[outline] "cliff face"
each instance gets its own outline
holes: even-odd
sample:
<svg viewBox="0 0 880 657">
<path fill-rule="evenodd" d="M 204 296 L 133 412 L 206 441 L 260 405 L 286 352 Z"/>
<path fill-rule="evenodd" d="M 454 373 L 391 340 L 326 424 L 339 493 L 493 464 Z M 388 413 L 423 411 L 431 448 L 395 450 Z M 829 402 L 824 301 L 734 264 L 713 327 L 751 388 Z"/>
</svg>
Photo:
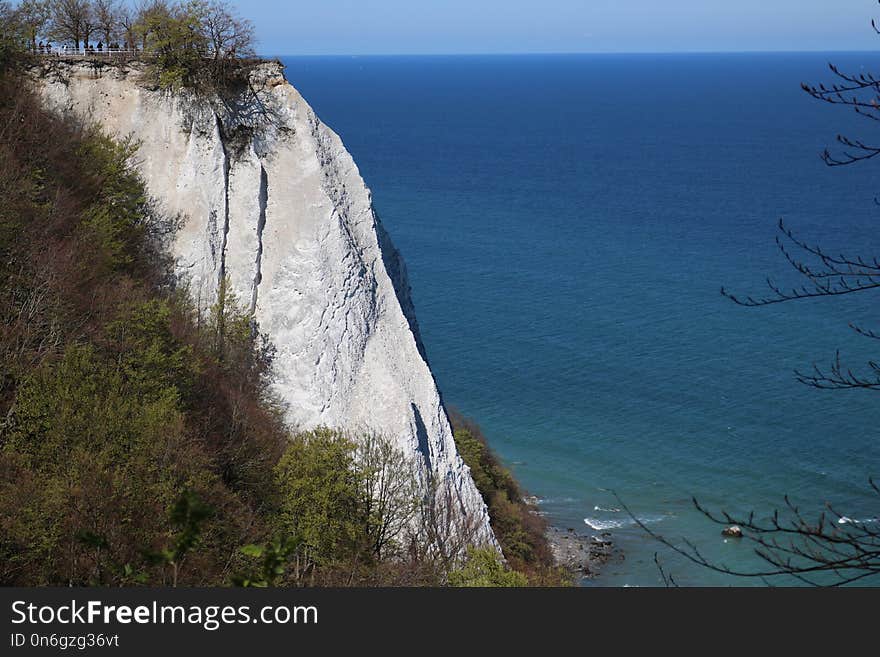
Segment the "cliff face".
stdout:
<svg viewBox="0 0 880 657">
<path fill-rule="evenodd" d="M 495 543 L 485 506 L 454 445 L 451 429 L 421 347 L 404 265 L 372 208 L 370 193 L 339 137 L 319 120 L 300 94 L 285 80 L 280 65 L 265 63 L 252 72 L 250 89 L 230 99 L 199 100 L 187 94 L 171 94 L 147 87 L 140 67 L 53 63 L 36 72 L 37 83 L 49 107 L 98 124 L 112 136 L 131 136 L 140 142 L 136 165 L 162 210 L 183 220 L 173 248 L 180 274 L 203 309 L 215 302 L 220 281 L 227 279 L 240 302 L 250 309 L 277 349 L 275 390 L 287 405 L 287 419 L 294 428 L 308 429 L 321 425 L 357 431 L 375 431 L 394 438 L 413 460 L 425 482 L 432 478 L 456 520 L 472 525 L 476 541 Z"/>
</svg>

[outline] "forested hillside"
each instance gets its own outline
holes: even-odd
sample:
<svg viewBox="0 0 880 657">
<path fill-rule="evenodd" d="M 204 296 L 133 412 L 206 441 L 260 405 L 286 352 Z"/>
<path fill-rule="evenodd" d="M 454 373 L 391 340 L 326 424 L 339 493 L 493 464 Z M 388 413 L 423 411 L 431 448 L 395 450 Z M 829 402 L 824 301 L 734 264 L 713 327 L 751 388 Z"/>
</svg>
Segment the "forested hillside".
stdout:
<svg viewBox="0 0 880 657">
<path fill-rule="evenodd" d="M 0 356 L 0 585 L 438 585 L 518 585 L 530 581 L 506 570 L 491 550 L 477 551 L 466 570 L 458 570 L 463 547 L 442 534 L 441 511 L 419 498 L 405 457 L 383 436 L 351 436 L 327 429 L 291 436 L 278 403 L 269 392 L 273 347 L 223 286 L 215 306 L 200 313 L 191 303 L 184 284 L 174 278 L 166 247 L 180 219 L 159 214 L 131 165 L 139 145 L 115 142 L 96 129 L 50 115 L 29 91 L 19 56 L 7 49 L 0 87 Z M 514 565 L 543 574 L 533 580 L 546 582 L 546 553 L 522 547 L 522 534 L 508 526 L 518 512 L 505 518 Z M 498 499 L 498 494 L 483 489 L 484 497 Z M 542 540 L 534 531 L 528 544 Z"/>
</svg>

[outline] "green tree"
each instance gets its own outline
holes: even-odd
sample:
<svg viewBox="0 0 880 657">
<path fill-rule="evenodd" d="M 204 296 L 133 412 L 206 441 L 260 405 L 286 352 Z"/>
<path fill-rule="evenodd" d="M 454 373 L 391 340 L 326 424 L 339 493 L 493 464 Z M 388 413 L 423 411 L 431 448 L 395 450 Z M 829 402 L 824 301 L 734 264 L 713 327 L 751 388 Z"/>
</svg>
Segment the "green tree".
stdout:
<svg viewBox="0 0 880 657">
<path fill-rule="evenodd" d="M 231 367 L 257 365 L 248 361 L 253 354 L 254 341 L 258 334 L 256 324 L 251 314 L 246 310 L 233 290 L 229 277 L 225 277 L 220 281 L 215 302 L 209 310 L 208 325 L 213 337 L 212 349 L 217 359 L 223 363 L 228 363 Z"/>
<path fill-rule="evenodd" d="M 128 267 L 144 256 L 143 249 L 148 232 L 152 227 L 149 222 L 151 216 L 142 179 L 128 165 L 140 145 L 136 142 L 128 139 L 116 141 L 98 132 L 92 132 L 78 149 L 77 154 L 80 160 L 88 162 L 90 170 L 99 182 L 98 190 L 91 204 L 84 214 L 82 223 L 83 237 L 90 245 L 104 256 L 104 266 L 111 271 Z"/>
<path fill-rule="evenodd" d="M 167 300 L 151 299 L 141 303 L 130 304 L 121 311 L 117 319 L 108 324 L 107 330 L 119 369 L 130 384 L 138 390 L 138 394 L 145 400 L 157 399 L 165 396 L 173 397 L 176 401 L 187 400 L 199 373 L 192 347 L 181 343 L 171 332 L 170 327 L 173 317 L 173 308 Z"/>
<path fill-rule="evenodd" d="M 277 586 L 282 582 L 291 561 L 295 558 L 299 551 L 300 545 L 297 540 L 286 537 L 272 540 L 264 545 L 250 544 L 242 547 L 241 552 L 248 557 L 258 559 L 260 564 L 256 570 L 252 569 L 248 575 L 238 575 L 233 578 L 233 585 L 244 587 L 257 587 L 261 588 Z"/>
<path fill-rule="evenodd" d="M 457 587 L 524 587 L 528 585 L 528 579 L 524 574 L 508 569 L 502 562 L 496 550 L 490 547 L 478 548 L 470 547 L 468 551 L 467 559 L 464 565 L 460 568 L 451 572 L 448 579 L 450 586 Z"/>
<path fill-rule="evenodd" d="M 208 40 L 202 29 L 204 7 L 200 2 L 192 1 L 184 4 L 169 6 L 162 3 L 157 3 L 146 11 L 142 18 L 141 30 L 144 37 L 144 51 L 153 56 L 156 81 L 161 88 L 178 89 L 185 87 L 198 87 L 204 84 L 205 59 L 208 53 Z"/>
<path fill-rule="evenodd" d="M 189 490 L 185 490 L 175 503 L 171 510 L 170 519 L 175 532 L 170 546 L 158 552 L 147 553 L 148 558 L 154 563 L 170 567 L 172 573 L 170 582 L 173 587 L 177 586 L 180 569 L 186 557 L 197 545 L 201 535 L 204 522 L 213 515 L 213 509 L 202 502 L 198 495 Z"/>
<path fill-rule="evenodd" d="M 41 568 L 50 581 L 85 583 L 101 578 L 101 563 L 95 562 L 96 570 L 82 571 L 77 564 L 76 553 L 91 546 L 79 544 L 84 531 L 107 538 L 106 559 L 110 560 L 118 549 L 118 561 L 124 563 L 136 559 L 135 546 L 148 546 L 156 529 L 155 509 L 169 504 L 181 472 L 172 467 L 160 469 L 168 461 L 161 451 L 175 448 L 185 437 L 175 388 L 147 390 L 125 376 L 124 370 L 99 354 L 92 346 L 70 345 L 59 362 L 43 364 L 19 385 L 10 424 L 4 434 L 2 454 L 8 466 L 28 473 L 27 480 L 35 484 L 22 507 L 20 495 L 7 488 L 0 497 L 0 518 L 4 518 L 11 546 L 18 546 L 7 558 L 22 565 L 44 564 Z M 128 525 L 123 534 L 119 519 L 128 518 Z"/>
<path fill-rule="evenodd" d="M 144 52 L 152 56 L 154 74 L 157 84 L 164 88 L 187 88 L 204 91 L 223 90 L 230 82 L 241 79 L 239 74 L 246 69 L 241 59 L 254 56 L 254 33 L 252 24 L 238 15 L 229 3 L 218 0 L 191 0 L 173 4 L 160 0 L 155 0 L 139 12 L 135 29 L 140 35 Z"/>
<path fill-rule="evenodd" d="M 49 23 L 50 15 L 51 15 L 49 0 L 23 0 L 18 6 L 16 11 L 19 22 L 24 29 L 29 42 L 32 52 L 37 52 L 37 37 L 43 35 Z"/>
<path fill-rule="evenodd" d="M 398 555 L 410 528 L 420 509 L 421 503 L 418 484 L 410 459 L 386 437 L 375 433 L 369 433 L 357 439 L 353 465 L 358 475 L 357 480 L 360 490 L 360 515 L 364 523 L 363 530 L 374 556 L 378 559 Z"/>
<path fill-rule="evenodd" d="M 0 585 L 41 585 L 224 584 L 248 563 L 236 546 L 265 542 L 272 533 L 277 499 L 273 471 L 289 437 L 266 385 L 269 378 L 239 369 L 238 362 L 256 362 L 256 343 L 249 320 L 233 318 L 226 323 L 242 329 L 226 331 L 224 362 L 220 363 L 214 348 L 214 327 L 202 321 L 182 289 L 174 289 L 169 262 L 157 248 L 173 222 L 166 223 L 148 204 L 142 182 L 128 165 L 134 144 L 116 143 L 46 111 L 15 71 L 0 75 L 0 290 Z"/>
<path fill-rule="evenodd" d="M 326 565 L 347 560 L 358 553 L 365 543 L 363 512 L 361 501 L 362 482 L 355 468 L 355 443 L 341 432 L 321 428 L 294 436 L 276 468 L 276 482 L 281 495 L 278 519 L 279 528 L 283 535 L 296 538 L 303 544 L 305 559 Z"/>
</svg>

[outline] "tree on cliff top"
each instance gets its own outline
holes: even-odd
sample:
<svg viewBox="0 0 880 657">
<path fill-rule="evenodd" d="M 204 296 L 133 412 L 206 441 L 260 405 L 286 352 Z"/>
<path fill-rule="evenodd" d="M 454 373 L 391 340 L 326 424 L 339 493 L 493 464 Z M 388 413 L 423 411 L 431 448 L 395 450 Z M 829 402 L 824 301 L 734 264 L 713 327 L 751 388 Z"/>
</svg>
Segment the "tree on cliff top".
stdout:
<svg viewBox="0 0 880 657">
<path fill-rule="evenodd" d="M 255 35 L 253 24 L 248 20 L 238 16 L 233 7 L 224 0 L 200 1 L 200 11 L 203 30 L 210 46 L 212 59 L 216 63 L 226 58 L 245 57 L 253 56 Z"/>
<path fill-rule="evenodd" d="M 23 19 L 23 14 L 6 0 L 0 0 L 0 74 L 20 65 L 27 60 L 28 48 L 30 40 L 30 28 Z"/>
<path fill-rule="evenodd" d="M 77 49 L 87 42 L 93 28 L 92 8 L 89 0 L 52 0 L 50 4 L 50 35 L 59 42 L 69 42 Z"/>
<path fill-rule="evenodd" d="M 119 32 L 119 36 L 124 42 L 127 49 L 135 49 L 139 36 L 137 30 L 138 13 L 131 5 L 121 5 L 117 13 L 117 28 Z"/>
<path fill-rule="evenodd" d="M 37 52 L 37 38 L 44 33 L 48 25 L 51 14 L 49 0 L 25 0 L 19 4 L 16 10 L 18 21 L 25 31 L 30 44 L 30 47 L 33 52 Z"/>
<path fill-rule="evenodd" d="M 219 0 L 195 0 L 174 4 L 156 0 L 141 12 L 135 28 L 141 35 L 144 52 L 153 56 L 157 82 L 164 88 L 215 89 L 231 82 L 244 70 L 242 58 L 254 56 L 254 31 L 251 23 L 237 15 L 231 6 Z"/>
<path fill-rule="evenodd" d="M 116 38 L 119 30 L 119 23 L 121 10 L 117 0 L 94 0 L 93 11 L 95 23 L 99 36 L 107 46 Z"/>
<path fill-rule="evenodd" d="M 140 28 L 145 36 L 145 51 L 153 56 L 157 80 L 160 86 L 170 88 L 193 87 L 202 82 L 207 52 L 207 40 L 200 29 L 201 24 L 197 6 L 193 4 L 187 5 L 169 6 L 156 4 L 144 17 Z"/>
</svg>

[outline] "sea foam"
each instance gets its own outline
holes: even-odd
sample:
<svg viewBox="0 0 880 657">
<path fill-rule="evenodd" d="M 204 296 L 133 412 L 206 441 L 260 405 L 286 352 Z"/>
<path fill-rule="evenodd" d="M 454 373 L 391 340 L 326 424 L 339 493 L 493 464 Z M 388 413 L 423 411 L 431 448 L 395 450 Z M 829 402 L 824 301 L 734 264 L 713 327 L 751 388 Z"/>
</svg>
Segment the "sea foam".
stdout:
<svg viewBox="0 0 880 657">
<path fill-rule="evenodd" d="M 605 531 L 627 527 L 636 525 L 636 521 L 629 517 L 622 519 L 603 519 L 588 517 L 582 519 L 587 526 L 596 531 Z M 651 524 L 663 521 L 667 516 L 649 516 L 637 518 L 643 524 Z"/>
</svg>

